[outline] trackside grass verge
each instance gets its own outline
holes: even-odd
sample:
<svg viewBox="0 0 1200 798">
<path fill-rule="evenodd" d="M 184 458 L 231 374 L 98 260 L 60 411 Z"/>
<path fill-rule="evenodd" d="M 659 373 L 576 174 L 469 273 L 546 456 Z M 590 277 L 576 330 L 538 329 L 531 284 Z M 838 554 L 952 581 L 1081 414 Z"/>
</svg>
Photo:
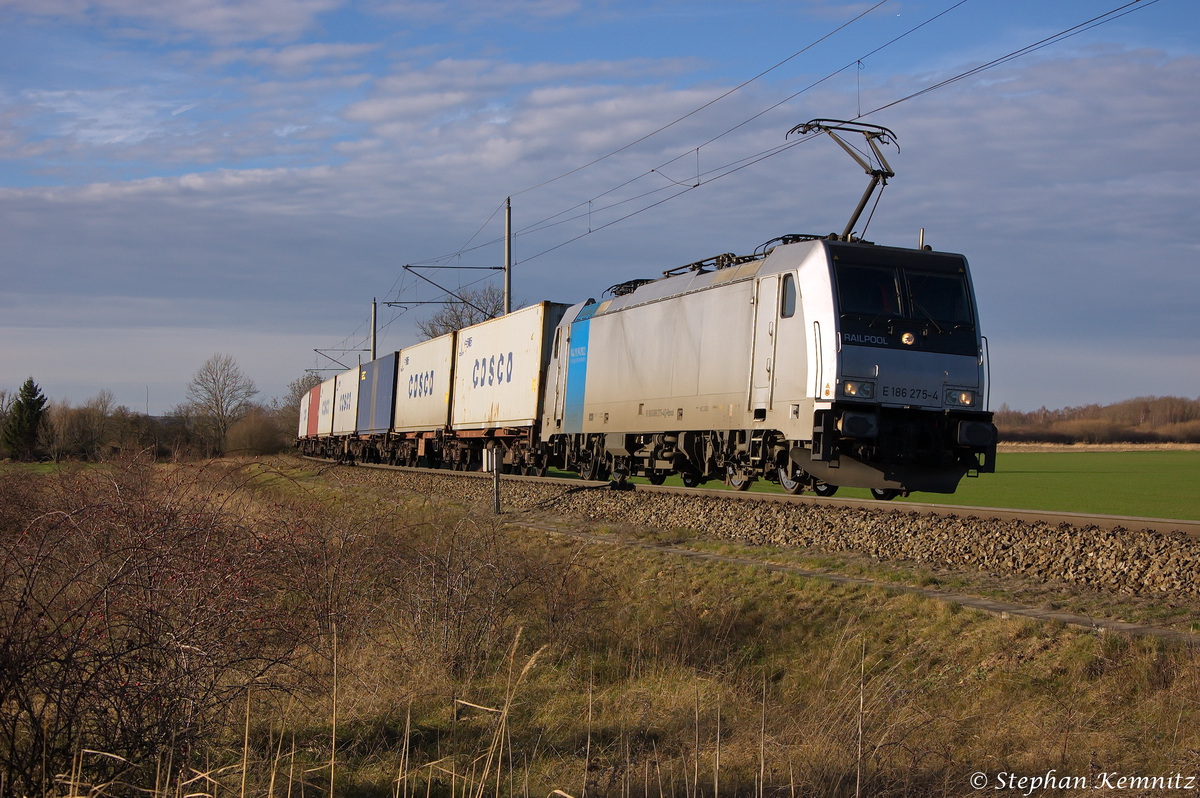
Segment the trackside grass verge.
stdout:
<svg viewBox="0 0 1200 798">
<path fill-rule="evenodd" d="M 955 494 L 916 493 L 906 500 L 954 505 L 1058 511 L 1159 518 L 1200 519 L 1200 450 L 1120 451 L 1075 451 L 1061 446 L 1057 451 L 1018 452 L 1002 451 L 997 455 L 997 473 L 962 479 Z M 836 493 L 838 498 L 871 499 L 867 489 L 843 488 Z M 751 491 L 781 493 L 782 489 L 774 483 L 759 481 L 752 485 Z M 727 486 L 716 480 L 705 483 L 704 488 L 722 489 Z M 665 484 L 683 486 L 678 476 L 671 476 Z M 649 484 L 645 479 L 635 477 L 634 482 Z"/>
<path fill-rule="evenodd" d="M 971 773 L 1200 773 L 1200 657 L 1187 647 L 997 617 L 916 597 L 716 563 L 699 563 L 504 526 L 490 516 L 433 497 L 400 493 L 335 472 L 277 462 L 164 469 L 129 464 L 110 473 L 29 475 L 0 481 L 3 644 L 29 664 L 16 701 L 8 669 L 0 696 L 0 758 L 6 794 L 55 795 L 453 796 L 737 796 L 966 795 Z M 153 719 L 154 735 L 99 737 L 119 719 Z M 49 687 L 78 677 L 108 679 L 100 692 L 80 678 L 68 704 Z M 121 600 L 100 614 L 82 610 L 100 588 Z M 56 534 L 89 543 L 51 549 Z M 31 614 L 21 608 L 27 595 L 38 597 Z M 187 599 L 206 597 L 198 616 Z"/>
</svg>

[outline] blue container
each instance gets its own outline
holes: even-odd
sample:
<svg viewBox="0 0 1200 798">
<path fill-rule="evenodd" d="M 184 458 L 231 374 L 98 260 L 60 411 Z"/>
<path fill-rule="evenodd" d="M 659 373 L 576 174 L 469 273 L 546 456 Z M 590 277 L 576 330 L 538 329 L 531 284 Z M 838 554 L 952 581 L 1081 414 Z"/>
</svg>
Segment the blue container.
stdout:
<svg viewBox="0 0 1200 798">
<path fill-rule="evenodd" d="M 398 353 L 394 352 L 361 366 L 361 373 L 357 412 L 357 430 L 359 435 L 384 434 L 391 429 L 394 409 Z"/>
</svg>

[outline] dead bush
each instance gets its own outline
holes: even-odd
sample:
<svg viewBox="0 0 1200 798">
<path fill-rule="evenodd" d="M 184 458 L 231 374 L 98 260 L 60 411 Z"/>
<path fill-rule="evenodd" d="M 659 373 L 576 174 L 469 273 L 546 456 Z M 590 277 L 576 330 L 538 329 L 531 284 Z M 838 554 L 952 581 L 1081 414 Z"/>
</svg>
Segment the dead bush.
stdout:
<svg viewBox="0 0 1200 798">
<path fill-rule="evenodd" d="M 0 762 L 6 787 L 12 794 L 41 793 L 54 776 L 69 771 L 73 755 L 84 747 L 122 758 L 135 767 L 172 750 L 180 766 L 213 729 L 209 724 L 255 679 L 269 684 L 296 652 L 299 624 L 277 598 L 290 579 L 277 552 L 253 525 L 227 511 L 210 481 L 196 469 L 155 470 L 138 462 L 117 465 L 0 480 L 0 605 Z M 98 770 L 114 771 L 120 760 L 95 757 Z"/>
<path fill-rule="evenodd" d="M 264 455 L 277 453 L 284 448 L 284 436 L 273 418 L 262 409 L 254 409 L 243 418 L 233 424 L 226 435 L 224 451 L 228 454 L 251 455 Z"/>
</svg>

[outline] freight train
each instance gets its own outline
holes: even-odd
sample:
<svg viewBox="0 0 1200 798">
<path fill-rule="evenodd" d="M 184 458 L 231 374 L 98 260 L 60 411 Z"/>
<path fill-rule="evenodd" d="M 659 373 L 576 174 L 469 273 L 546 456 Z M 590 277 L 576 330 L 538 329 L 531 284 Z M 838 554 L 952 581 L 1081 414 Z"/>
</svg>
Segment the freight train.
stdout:
<svg viewBox="0 0 1200 798">
<path fill-rule="evenodd" d="M 760 478 L 777 482 L 790 492 L 832 495 L 839 486 L 865 487 L 881 500 L 915 491 L 953 493 L 963 476 L 994 471 L 997 434 L 986 406 L 986 356 L 968 262 L 959 254 L 874 245 L 850 235 L 857 214 L 843 235 L 789 235 L 767 243 L 748 256 L 726 254 L 665 271 L 658 279 L 629 281 L 609 289 L 612 297 L 569 305 L 544 302 L 402 349 L 328 379 L 302 404 L 297 446 L 302 454 L 341 460 L 473 470 L 494 462 L 504 471 L 541 475 L 553 467 L 597 479 L 643 476 L 656 485 L 676 473 L 688 487 L 718 478 L 741 490 Z"/>
</svg>

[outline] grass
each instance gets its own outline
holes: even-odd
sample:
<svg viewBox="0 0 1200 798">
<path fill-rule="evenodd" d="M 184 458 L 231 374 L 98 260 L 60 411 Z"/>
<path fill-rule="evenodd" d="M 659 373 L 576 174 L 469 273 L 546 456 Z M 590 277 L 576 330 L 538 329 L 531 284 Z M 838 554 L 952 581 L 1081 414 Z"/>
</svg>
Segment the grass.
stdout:
<svg viewBox="0 0 1200 798">
<path fill-rule="evenodd" d="M 915 493 L 906 500 L 968 506 L 1065 511 L 1143 517 L 1200 520 L 1200 451 L 1160 451 L 1064 452 L 1002 452 L 997 456 L 997 473 L 962 479 L 955 494 Z M 867 489 L 841 488 L 836 498 L 871 499 Z M 774 483 L 759 480 L 749 489 L 758 492 L 782 493 L 782 489 Z M 704 488 L 730 489 L 719 480 L 704 483 Z M 679 476 L 671 476 L 665 485 L 683 486 Z M 649 484 L 644 478 L 634 478 L 634 483 Z"/>
<path fill-rule="evenodd" d="M 448 498 L 404 493 L 390 472 L 360 469 L 232 467 L 210 493 L 230 491 L 267 541 L 295 528 L 309 532 L 289 538 L 304 571 L 283 575 L 298 588 L 286 597 L 305 618 L 307 654 L 276 675 L 276 686 L 231 677 L 229 706 L 210 715 L 210 735 L 196 741 L 184 769 L 167 745 L 149 752 L 125 780 L 156 796 L 175 794 L 354 796 L 577 796 L 636 798 L 706 796 L 735 796 L 963 795 L 971 772 L 1195 772 L 1200 765 L 1200 653 L 1183 646 L 997 616 L 884 588 L 853 587 L 727 563 L 694 561 L 650 550 L 626 550 L 503 525 L 488 514 L 472 516 Z M 93 759 L 72 770 L 70 757 L 49 773 L 86 771 L 71 781 L 97 785 Z M 46 786 L 33 777 L 28 793 L 64 794 Z M 35 774 L 46 770 L 37 747 L 31 751 Z M 93 789 L 96 796 L 132 793 L 116 787 Z M 690 539 L 694 532 L 680 527 L 669 538 Z M 89 750 L 88 740 L 62 750 Z"/>
<path fill-rule="evenodd" d="M 962 481 L 957 492 L 949 496 L 918 494 L 912 500 L 978 506 L 1055 510 L 1157 518 L 1200 519 L 1200 451 L 1147 451 L 1002 453 L 997 457 L 997 472 Z"/>
</svg>

